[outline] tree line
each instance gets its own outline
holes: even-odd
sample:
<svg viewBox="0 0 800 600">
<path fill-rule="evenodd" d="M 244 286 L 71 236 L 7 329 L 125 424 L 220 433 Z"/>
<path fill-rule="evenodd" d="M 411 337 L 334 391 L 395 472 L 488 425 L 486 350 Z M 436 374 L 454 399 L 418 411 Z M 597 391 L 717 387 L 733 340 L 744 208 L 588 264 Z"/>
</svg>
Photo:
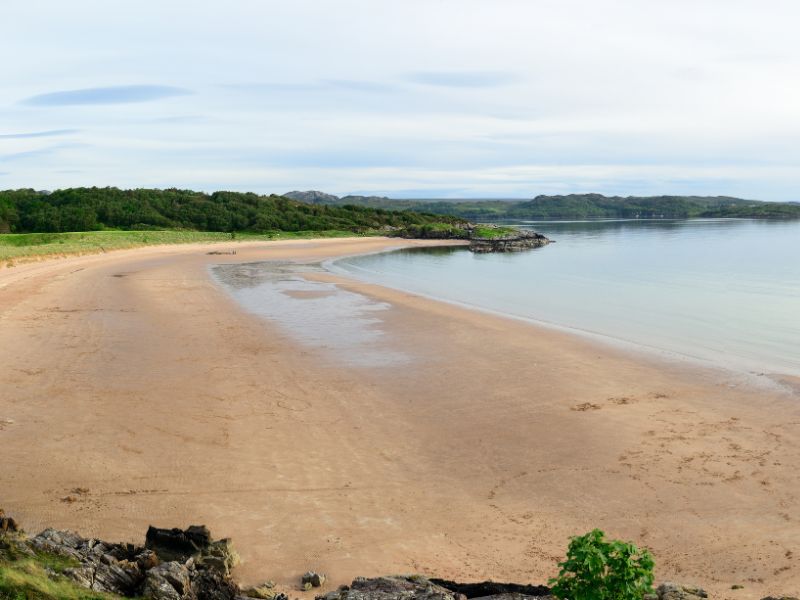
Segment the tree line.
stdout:
<svg viewBox="0 0 800 600">
<path fill-rule="evenodd" d="M 137 230 L 160 229 L 187 229 L 201 231 L 238 232 L 315 231 L 337 230 L 358 232 L 439 223 L 456 223 L 462 220 L 455 217 L 350 205 L 312 205 L 275 195 L 221 191 L 210 194 L 190 190 L 170 189 L 139 189 L 123 190 L 113 187 L 73 188 L 47 192 L 24 189 L 0 191 L 0 232 L 20 233 L 86 231 L 109 229 Z"/>
</svg>

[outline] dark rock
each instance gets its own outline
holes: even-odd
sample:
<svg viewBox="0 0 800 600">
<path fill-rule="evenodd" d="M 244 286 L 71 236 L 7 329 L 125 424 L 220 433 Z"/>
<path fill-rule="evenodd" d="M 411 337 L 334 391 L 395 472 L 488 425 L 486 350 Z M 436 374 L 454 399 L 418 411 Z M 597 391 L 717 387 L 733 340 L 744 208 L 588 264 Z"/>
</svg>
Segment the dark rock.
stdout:
<svg viewBox="0 0 800 600">
<path fill-rule="evenodd" d="M 233 600 L 240 595 L 239 587 L 230 577 L 230 572 L 239 560 L 229 539 L 213 541 L 206 527 L 191 527 L 186 530 L 159 530 L 152 527 L 148 533 L 149 548 L 128 544 L 114 544 L 92 539 L 85 539 L 72 532 L 48 529 L 29 539 L 20 533 L 5 532 L 0 535 L 0 556 L 12 557 L 37 551 L 66 557 L 75 561 L 76 566 L 64 570 L 64 575 L 82 587 L 95 591 L 130 597 L 142 596 L 156 600 Z M 179 555 L 179 560 L 158 561 L 160 551 L 169 556 Z"/>
<path fill-rule="evenodd" d="M 136 556 L 136 560 L 139 567 L 141 569 L 144 571 L 151 569 L 158 565 L 160 561 L 157 556 L 152 550 L 144 549 Z"/>
<path fill-rule="evenodd" d="M 513 594 L 538 597 L 545 597 L 550 595 L 550 588 L 543 586 L 524 585 L 508 583 L 500 583 L 489 581 L 474 583 L 459 583 L 442 579 L 432 578 L 431 582 L 454 592 L 462 594 L 469 599 Z"/>
<path fill-rule="evenodd" d="M 192 589 L 197 600 L 233 600 L 239 595 L 240 590 L 237 584 L 232 581 L 229 577 L 214 571 L 197 571 L 193 573 L 190 570 L 190 576 Z"/>
<path fill-rule="evenodd" d="M 15 532 L 19 531 L 18 523 L 11 517 L 7 517 L 2 509 L 0 509 L 0 533 Z"/>
<path fill-rule="evenodd" d="M 359 578 L 355 579 L 349 588 L 345 586 L 318 598 L 325 600 L 458 600 L 463 596 L 433 583 L 423 577 L 417 576 L 397 576 L 393 577 L 382 577 L 369 579 Z"/>
<path fill-rule="evenodd" d="M 36 550 L 70 558 L 78 562 L 79 566 L 65 570 L 64 574 L 82 586 L 95 591 L 124 595 L 135 595 L 144 580 L 146 569 L 153 564 L 154 556 L 145 549 L 128 544 L 110 544 L 91 539 L 85 539 L 72 532 L 47 529 L 28 541 L 30 546 Z"/>
<path fill-rule="evenodd" d="M 301 582 L 304 586 L 309 585 L 312 587 L 320 587 L 324 584 L 326 580 L 326 576 L 323 574 L 310 571 L 305 573 L 302 577 Z"/>
<path fill-rule="evenodd" d="M 36 550 L 70 558 L 80 562 L 84 558 L 84 554 L 78 551 L 87 541 L 76 534 L 66 531 L 60 531 L 49 528 L 40 533 L 30 540 L 30 545 Z"/>
<path fill-rule="evenodd" d="M 763 600 L 798 600 L 798 598 L 793 596 L 769 596 L 762 599 Z"/>
<path fill-rule="evenodd" d="M 159 564 L 147 572 L 142 593 L 145 597 L 155 600 L 194 600 L 195 596 L 191 584 L 188 567 L 175 561 Z"/>
<path fill-rule="evenodd" d="M 656 595 L 659 600 L 698 600 L 702 598 L 707 598 L 708 594 L 702 589 L 697 587 L 687 586 L 670 582 L 665 582 L 656 589 Z"/>
<path fill-rule="evenodd" d="M 555 597 L 550 595 L 543 596 L 535 595 L 537 596 L 518 593 L 505 593 L 501 594 L 476 598 L 475 600 L 555 600 Z"/>
<path fill-rule="evenodd" d="M 211 536 L 209 530 L 204 526 L 192 526 L 184 530 L 176 528 L 164 529 L 149 526 L 146 536 L 145 548 L 155 551 L 158 556 L 164 560 L 185 562 L 193 555 L 207 549 L 211 543 Z"/>
</svg>

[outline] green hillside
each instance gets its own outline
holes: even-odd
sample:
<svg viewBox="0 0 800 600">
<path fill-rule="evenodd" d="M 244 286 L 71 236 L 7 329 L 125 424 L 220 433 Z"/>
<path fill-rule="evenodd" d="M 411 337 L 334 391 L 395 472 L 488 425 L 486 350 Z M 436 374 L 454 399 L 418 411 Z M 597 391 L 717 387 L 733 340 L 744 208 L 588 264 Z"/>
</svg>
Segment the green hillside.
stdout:
<svg viewBox="0 0 800 600">
<path fill-rule="evenodd" d="M 402 228 L 437 223 L 457 223 L 463 220 L 455 217 L 350 205 L 313 205 L 280 196 L 221 191 L 210 194 L 188 190 L 168 189 L 142 189 L 126 190 L 93 187 L 58 190 L 51 193 L 28 189 L 0 191 L 0 233 L 48 233 L 94 231 L 108 229 L 137 230 L 178 229 L 212 232 L 246 232 L 263 233 L 279 231 L 305 232 L 316 231 L 343 231 L 362 233 L 390 228 Z"/>
<path fill-rule="evenodd" d="M 293 192 L 289 194 L 301 194 L 310 201 L 327 206 L 345 204 L 400 211 L 421 211 L 434 214 L 453 215 L 472 220 L 534 219 L 631 218 L 686 218 L 701 217 L 776 218 L 800 218 L 800 203 L 785 203 L 765 202 L 722 196 L 709 197 L 668 195 L 644 197 L 631 196 L 625 197 L 616 196 L 610 197 L 599 194 L 541 195 L 531 200 L 488 200 L 394 199 L 372 196 L 348 196 L 340 198 L 319 192 Z"/>
</svg>

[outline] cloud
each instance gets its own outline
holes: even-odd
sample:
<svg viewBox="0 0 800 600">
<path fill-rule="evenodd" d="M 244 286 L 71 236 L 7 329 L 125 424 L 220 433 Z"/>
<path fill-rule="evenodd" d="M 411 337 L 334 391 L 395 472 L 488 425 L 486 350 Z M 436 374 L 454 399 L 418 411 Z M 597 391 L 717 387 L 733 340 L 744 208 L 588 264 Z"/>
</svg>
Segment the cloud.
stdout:
<svg viewBox="0 0 800 600">
<path fill-rule="evenodd" d="M 171 116 L 155 118 L 148 121 L 151 123 L 161 123 L 165 124 L 184 123 L 200 123 L 207 122 L 211 120 L 209 117 L 202 115 L 177 115 L 175 116 Z"/>
<path fill-rule="evenodd" d="M 57 130 L 50 130 L 46 131 L 22 133 L 8 134 L 0 134 L 0 139 L 19 139 L 34 138 L 53 137 L 73 134 L 80 131 L 77 129 L 59 129 Z"/>
<path fill-rule="evenodd" d="M 207 2 L 148 0 L 117 3 L 110 12 L 101 0 L 78 0 L 97 9 L 78 10 L 64 0 L 7 0 L 3 15 L 16 26 L 3 32 L 0 46 L 15 58 L 3 65 L 0 135 L 77 128 L 81 133 L 56 137 L 0 139 L 0 153 L 21 153 L 59 142 L 84 141 L 87 147 L 0 159 L 4 185 L 56 188 L 70 185 L 171 186 L 267 191 L 318 188 L 333 192 L 399 190 L 423 194 L 530 197 L 549 190 L 590 189 L 612 192 L 725 192 L 767 199 L 797 199 L 800 183 L 800 58 L 795 25 L 800 17 L 800 1 L 774 0 L 768 12 L 752 2 L 638 2 L 634 0 L 503 0 L 408 0 L 404 2 L 241 0 L 222 12 Z M 501 170 L 527 165 L 565 168 L 506 178 Z M 128 83 L 176 85 L 186 89 L 150 87 L 100 88 Z M 606 166 L 605 174 L 581 168 L 586 164 Z M 710 168 L 725 166 L 723 177 Z M 662 164 L 670 173 L 652 171 Z"/>
<path fill-rule="evenodd" d="M 18 152 L 2 155 L 0 155 L 0 163 L 5 163 L 30 159 L 38 159 L 53 156 L 61 150 L 75 148 L 87 147 L 87 144 L 77 143 L 67 143 L 31 150 Z"/>
<path fill-rule="evenodd" d="M 393 87 L 390 85 L 378 82 L 340 79 L 333 79 L 322 82 L 328 87 L 334 89 L 346 90 L 360 92 L 375 92 L 380 93 L 392 91 Z"/>
<path fill-rule="evenodd" d="M 503 71 L 421 71 L 409 75 L 408 79 L 415 83 L 434 86 L 457 88 L 491 88 L 510 84 L 518 81 L 519 77 L 511 73 Z"/>
<path fill-rule="evenodd" d="M 357 92 L 373 92 L 380 93 L 392 91 L 393 87 L 385 83 L 366 80 L 344 79 L 325 79 L 308 82 L 253 82 L 247 83 L 225 84 L 222 87 L 227 89 L 250 92 L 282 93 L 344 91 Z"/>
<path fill-rule="evenodd" d="M 119 86 L 88 88 L 55 92 L 37 95 L 25 99 L 20 103 L 30 106 L 59 106 L 119 104 L 147 102 L 171 97 L 189 95 L 192 91 L 177 87 L 154 85 L 130 85 L 128 86 Z"/>
</svg>

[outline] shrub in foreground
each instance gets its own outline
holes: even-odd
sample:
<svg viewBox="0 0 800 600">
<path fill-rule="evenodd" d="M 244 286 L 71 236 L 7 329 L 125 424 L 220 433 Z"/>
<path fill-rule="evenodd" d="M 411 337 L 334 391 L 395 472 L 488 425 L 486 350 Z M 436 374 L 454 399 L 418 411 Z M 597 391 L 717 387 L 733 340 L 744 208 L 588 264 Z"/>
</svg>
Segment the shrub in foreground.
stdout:
<svg viewBox="0 0 800 600">
<path fill-rule="evenodd" d="M 638 548 L 633 544 L 615 540 L 605 541 L 604 532 L 596 529 L 586 534 L 571 538 L 565 561 L 559 563 L 560 571 L 558 577 L 550 581 L 552 592 L 558 598 L 572 600 L 641 600 L 644 595 L 652 591 L 654 562 L 648 550 Z"/>
</svg>

